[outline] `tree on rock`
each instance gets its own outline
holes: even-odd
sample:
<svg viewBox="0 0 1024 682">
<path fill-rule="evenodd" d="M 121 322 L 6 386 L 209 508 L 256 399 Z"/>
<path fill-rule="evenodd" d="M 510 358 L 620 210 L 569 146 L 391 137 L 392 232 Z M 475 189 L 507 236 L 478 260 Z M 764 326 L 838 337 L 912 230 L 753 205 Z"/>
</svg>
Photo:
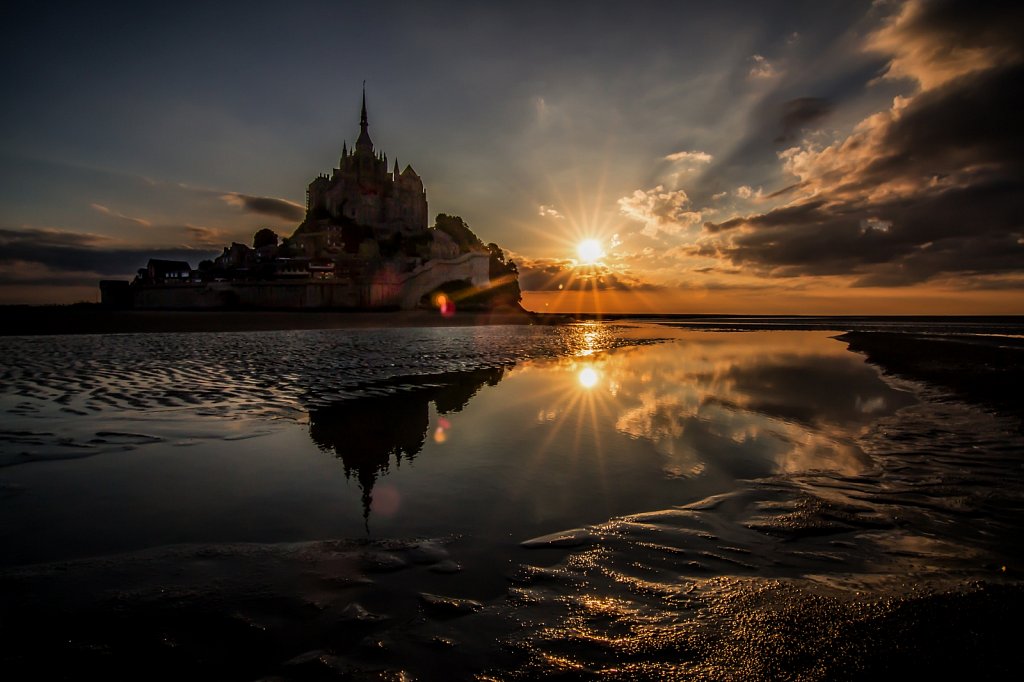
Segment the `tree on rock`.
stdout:
<svg viewBox="0 0 1024 682">
<path fill-rule="evenodd" d="M 472 231 L 460 216 L 449 215 L 441 213 L 437 215 L 434 228 L 448 234 L 459 248 L 460 253 L 467 253 L 471 251 L 481 251 L 485 250 L 484 244 Z"/>
<path fill-rule="evenodd" d="M 277 246 L 279 238 L 277 234 L 268 228 L 263 228 L 255 233 L 253 239 L 253 248 L 258 249 L 265 246 Z"/>
</svg>

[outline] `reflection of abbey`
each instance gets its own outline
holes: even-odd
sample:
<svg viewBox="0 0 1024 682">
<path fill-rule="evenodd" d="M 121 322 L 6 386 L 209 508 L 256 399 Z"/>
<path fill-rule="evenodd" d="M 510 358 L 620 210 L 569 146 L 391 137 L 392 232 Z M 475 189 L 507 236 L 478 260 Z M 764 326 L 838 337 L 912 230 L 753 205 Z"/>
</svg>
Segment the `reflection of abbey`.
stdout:
<svg viewBox="0 0 1024 682">
<path fill-rule="evenodd" d="M 410 165 L 401 172 L 396 158 L 393 170 L 388 170 L 387 154 L 376 154 L 368 132 L 368 122 L 364 93 L 360 123 L 360 133 L 351 153 L 344 144 L 338 168 L 333 169 L 332 176 L 320 175 L 309 184 L 307 192 L 307 213 L 312 216 L 346 219 L 372 227 L 378 236 L 383 237 L 398 233 L 408 234 L 423 233 L 427 230 L 427 200 L 422 181 Z"/>
<path fill-rule="evenodd" d="M 429 305 L 437 293 L 458 294 L 468 304 L 488 306 L 507 304 L 518 308 L 519 292 L 515 267 L 494 244 L 485 246 L 459 217 L 440 214 L 434 226 L 428 226 L 427 200 L 423 182 L 410 165 L 400 171 L 397 159 L 389 171 L 387 155 L 376 152 L 369 136 L 365 92 L 362 101 L 359 136 L 351 150 L 344 142 L 339 163 L 330 176 L 320 175 L 308 185 L 305 217 L 289 236 L 281 239 L 274 230 L 263 228 L 254 235 L 253 244 L 232 243 L 215 259 L 203 261 L 194 270 L 187 262 L 152 259 L 133 282 L 100 282 L 104 303 L 141 308 L 213 308 L 229 306 L 288 308 L 412 308 Z"/>
</svg>

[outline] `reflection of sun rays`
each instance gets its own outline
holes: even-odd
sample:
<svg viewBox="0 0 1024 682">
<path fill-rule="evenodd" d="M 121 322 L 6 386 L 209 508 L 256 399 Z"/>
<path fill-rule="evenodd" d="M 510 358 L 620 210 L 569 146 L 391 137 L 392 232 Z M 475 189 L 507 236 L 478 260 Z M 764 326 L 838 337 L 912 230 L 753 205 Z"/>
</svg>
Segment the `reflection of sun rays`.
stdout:
<svg viewBox="0 0 1024 682">
<path fill-rule="evenodd" d="M 614 423 L 613 398 L 602 369 L 603 359 L 582 358 L 575 360 L 568 360 L 562 363 L 563 370 L 544 392 L 533 395 L 537 401 L 548 406 L 540 411 L 545 417 L 541 423 L 548 430 L 534 451 L 526 459 L 524 468 L 531 474 L 524 480 L 530 480 L 545 467 L 552 457 L 572 457 L 576 466 L 595 467 L 601 484 L 601 494 L 606 498 L 610 493 L 600 424 Z M 568 439 L 572 447 L 565 447 Z"/>
</svg>

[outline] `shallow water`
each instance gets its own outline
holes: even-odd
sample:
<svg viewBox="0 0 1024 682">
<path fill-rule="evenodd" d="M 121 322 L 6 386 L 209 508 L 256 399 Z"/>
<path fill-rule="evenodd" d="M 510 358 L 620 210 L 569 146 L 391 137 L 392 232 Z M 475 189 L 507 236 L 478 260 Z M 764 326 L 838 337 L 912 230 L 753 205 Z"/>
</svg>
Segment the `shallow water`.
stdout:
<svg viewBox="0 0 1024 682">
<path fill-rule="evenodd" d="M 484 672 L 509 679 L 544 676 L 769 678 L 787 667 L 818 668 L 780 656 L 787 643 L 761 643 L 760 668 L 750 670 L 750 643 L 797 604 L 813 633 L 826 621 L 838 628 L 936 608 L 924 591 L 946 591 L 973 604 L 992 597 L 973 581 L 1015 582 L 1021 505 L 1020 433 L 1001 418 L 886 377 L 826 331 L 715 333 L 642 325 L 585 324 L 556 328 L 506 327 L 0 339 L 3 422 L 0 441 L 4 611 L 25 625 L 16 635 L 23 647 L 56 647 L 58 664 L 118 673 L 135 660 L 161 661 L 161 673 L 249 679 L 272 674 L 300 678 L 405 671 L 421 678 L 458 679 Z M 756 628 L 735 618 L 754 603 L 766 621 Z M 726 629 L 748 644 L 745 655 L 720 645 Z M 196 633 L 217 632 L 216 645 Z"/>
</svg>

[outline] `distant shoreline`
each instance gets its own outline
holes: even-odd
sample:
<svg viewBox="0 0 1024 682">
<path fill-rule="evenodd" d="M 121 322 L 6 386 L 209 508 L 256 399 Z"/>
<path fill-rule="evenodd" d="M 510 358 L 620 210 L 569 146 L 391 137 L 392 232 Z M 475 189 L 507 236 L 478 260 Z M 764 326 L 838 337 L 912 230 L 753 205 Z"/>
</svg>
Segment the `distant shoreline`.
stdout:
<svg viewBox="0 0 1024 682">
<path fill-rule="evenodd" d="M 460 312 L 445 318 L 437 311 L 424 310 L 406 311 L 320 311 L 244 310 L 122 310 L 106 308 L 100 305 L 20 306 L 0 306 L 0 336 L 25 336 L 77 334 L 232 332 L 368 328 L 554 324 L 572 322 L 568 316 L 542 315 L 512 310 Z"/>
<path fill-rule="evenodd" d="M 913 326 L 937 323 L 947 326 L 950 333 L 970 333 L 984 329 L 984 333 L 1024 334 L 1024 316 L 964 316 L 904 315 L 882 316 L 856 315 L 832 316 L 808 315 L 742 315 L 623 313 L 539 313 L 525 310 L 461 311 L 448 318 L 433 310 L 387 311 L 249 309 L 171 310 L 134 310 L 114 309 L 93 303 L 65 305 L 0 305 L 0 336 L 79 334 L 224 332 L 403 327 L 437 327 L 493 325 L 553 325 L 590 321 L 618 321 L 627 320 L 654 322 L 697 330 L 732 331 L 802 330 L 823 329 L 845 331 L 881 331 L 892 324 Z"/>
</svg>

